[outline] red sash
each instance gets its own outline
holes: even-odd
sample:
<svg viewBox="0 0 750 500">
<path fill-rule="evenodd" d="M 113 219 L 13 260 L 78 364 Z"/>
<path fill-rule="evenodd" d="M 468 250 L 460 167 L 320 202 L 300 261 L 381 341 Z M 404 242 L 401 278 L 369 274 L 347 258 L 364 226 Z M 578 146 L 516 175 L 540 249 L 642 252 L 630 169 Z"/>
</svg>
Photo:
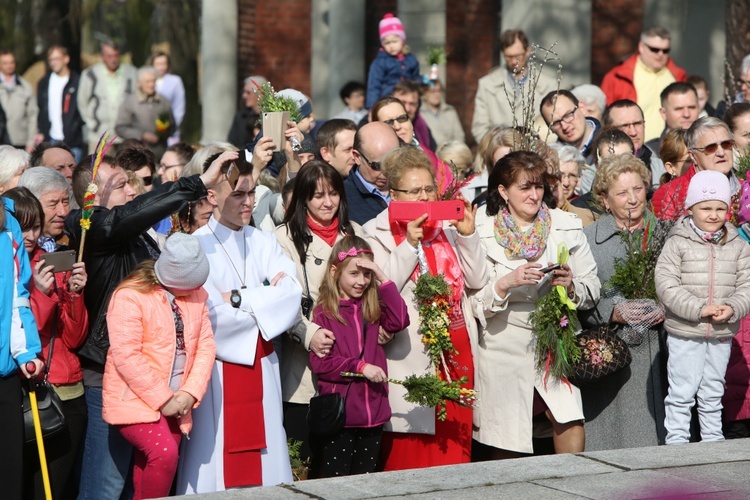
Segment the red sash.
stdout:
<svg viewBox="0 0 750 500">
<path fill-rule="evenodd" d="M 272 342 L 264 340 L 259 332 L 254 365 L 250 366 L 223 362 L 224 451 L 223 449 L 225 488 L 262 485 L 261 450 L 266 448 L 263 402 L 263 379 L 261 359 L 270 355 L 274 351 Z"/>
</svg>

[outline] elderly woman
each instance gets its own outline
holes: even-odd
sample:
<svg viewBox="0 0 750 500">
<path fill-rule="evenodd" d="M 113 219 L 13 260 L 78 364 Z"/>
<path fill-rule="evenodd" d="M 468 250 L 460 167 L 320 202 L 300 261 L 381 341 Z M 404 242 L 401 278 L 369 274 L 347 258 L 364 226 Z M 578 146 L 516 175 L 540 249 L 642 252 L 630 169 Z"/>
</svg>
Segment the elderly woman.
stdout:
<svg viewBox="0 0 750 500">
<path fill-rule="evenodd" d="M 577 307 L 591 307 L 598 298 L 600 285 L 596 275 L 596 266 L 584 234 L 580 218 L 557 209 L 549 209 L 543 201 L 546 166 L 540 155 L 523 151 L 511 153 L 500 160 L 490 175 L 487 205 L 477 213 L 477 231 L 486 250 L 490 276 L 489 283 L 473 297 L 475 311 L 481 324 L 478 350 L 476 386 L 482 400 L 476 412 L 474 438 L 479 442 L 493 448 L 493 459 L 533 452 L 534 417 L 543 414 L 552 424 L 554 448 L 557 453 L 579 452 L 584 450 L 583 412 L 579 388 L 555 377 L 546 378 L 537 368 L 535 357 L 536 337 L 530 326 L 529 314 L 534 311 L 536 299 L 558 285 L 563 286 Z M 544 274 L 539 269 L 558 260 L 558 247 L 564 243 L 570 251 L 570 260 L 559 269 Z"/>
<path fill-rule="evenodd" d="M 391 210 L 395 203 L 410 201 L 436 201 L 438 192 L 431 162 L 424 153 L 413 147 L 406 146 L 392 151 L 383 160 L 392 199 L 391 205 L 363 227 L 374 253 L 375 261 L 396 284 L 409 307 L 411 326 L 406 330 L 396 334 L 391 342 L 385 345 L 389 376 L 396 379 L 436 372 L 427 347 L 421 339 L 419 316 L 414 300 L 415 281 L 425 271 L 434 276 L 442 274 L 452 289 L 449 334 L 457 353 L 444 353 L 446 360 L 439 372 L 440 378 L 454 380 L 467 376 L 465 387 L 471 389 L 474 385 L 474 363 L 476 351 L 476 329 L 466 298 L 466 291 L 483 288 L 488 277 L 484 254 L 474 227 L 474 212 L 467 201 L 463 219 L 442 223 L 438 221 L 426 221 L 426 215 L 411 221 L 391 219 Z M 389 399 L 393 415 L 385 430 L 381 447 L 385 471 L 470 462 L 471 456 L 472 410 L 447 402 L 447 420 L 436 419 L 436 410 L 404 401 L 405 390 L 402 386 L 390 385 Z"/>
<path fill-rule="evenodd" d="M 586 168 L 585 161 L 579 150 L 573 146 L 560 143 L 554 143 L 548 146 L 557 153 L 558 166 L 555 173 L 557 182 L 550 184 L 556 199 L 556 208 L 575 214 L 582 220 L 584 227 L 593 223 L 598 216 L 590 207 L 581 207 L 573 205 L 569 202 L 579 197 L 579 192 L 582 169 Z"/>
<path fill-rule="evenodd" d="M 0 145 L 0 194 L 17 186 L 20 177 L 29 166 L 29 154 L 10 145 Z"/>
<path fill-rule="evenodd" d="M 435 172 L 437 185 L 441 192 L 444 192 L 447 186 L 453 181 L 454 177 L 449 166 L 442 161 L 431 151 L 427 145 L 420 144 L 415 135 L 414 127 L 402 102 L 396 98 L 388 96 L 380 99 L 374 104 L 371 110 L 372 121 L 379 121 L 391 126 L 398 136 L 405 144 L 412 145 L 425 153 L 428 157 L 432 165 Z"/>
<path fill-rule="evenodd" d="M 325 356 L 333 345 L 334 337 L 332 332 L 310 321 L 311 315 L 332 249 L 336 242 L 346 235 L 353 234 L 361 235 L 361 227 L 349 221 L 342 177 L 326 162 L 313 160 L 302 167 L 296 177 L 289 208 L 286 213 L 283 224 L 277 227 L 274 233 L 282 249 L 296 264 L 298 281 L 303 285 L 303 300 L 302 315 L 298 324 L 283 340 L 281 363 L 282 393 L 284 404 L 284 424 L 288 437 L 303 442 L 301 454 L 304 459 L 311 456 L 310 441 L 306 419 L 310 398 L 315 395 L 316 389 L 309 363 L 309 350 L 321 357 Z"/>
<path fill-rule="evenodd" d="M 505 126 L 497 126 L 489 130 L 482 139 L 478 146 L 474 162 L 473 170 L 478 175 L 462 190 L 462 194 L 471 189 L 472 193 L 463 194 L 468 199 L 472 199 L 474 205 L 481 206 L 486 203 L 486 193 L 488 177 L 496 163 L 507 154 L 520 148 L 523 137 L 516 129 Z"/>
<path fill-rule="evenodd" d="M 598 450 L 650 446 L 655 446 L 664 441 L 664 399 L 666 395 L 662 373 L 664 364 L 659 341 L 659 331 L 651 327 L 641 334 L 633 335 L 633 328 L 620 326 L 616 333 L 628 343 L 633 360 L 629 367 L 599 380 L 582 389 L 586 420 L 587 450 Z M 623 299 L 608 283 L 614 274 L 615 263 L 626 261 L 628 255 L 624 234 L 643 231 L 648 220 L 653 230 L 667 230 L 656 226 L 658 222 L 647 209 L 646 194 L 651 184 L 651 174 L 642 161 L 630 154 L 609 156 L 600 163 L 592 193 L 605 211 L 598 221 L 584 230 L 597 265 L 599 279 L 602 284 L 602 299 L 587 311 L 578 311 L 583 328 L 590 328 L 610 323 L 616 301 Z"/>
</svg>

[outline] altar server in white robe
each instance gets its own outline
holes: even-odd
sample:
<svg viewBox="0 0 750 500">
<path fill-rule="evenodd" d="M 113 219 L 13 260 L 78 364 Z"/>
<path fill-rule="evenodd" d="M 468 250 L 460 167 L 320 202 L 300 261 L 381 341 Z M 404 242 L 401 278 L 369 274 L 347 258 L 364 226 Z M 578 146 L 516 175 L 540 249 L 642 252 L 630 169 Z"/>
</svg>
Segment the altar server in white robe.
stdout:
<svg viewBox="0 0 750 500">
<path fill-rule="evenodd" d="M 272 233 L 261 231 L 249 226 L 254 200 L 255 187 L 250 166 L 237 159 L 237 152 L 226 152 L 221 154 L 228 163 L 222 167 L 226 180 L 208 191 L 208 201 L 214 206 L 214 212 L 207 225 L 195 232 L 210 263 L 210 275 L 204 287 L 209 295 L 208 304 L 217 350 L 211 381 L 201 406 L 193 412 L 194 425 L 188 440 L 184 441 L 178 476 L 178 494 L 205 493 L 240 487 L 278 484 L 293 481 L 283 425 L 281 390 L 278 360 L 270 340 L 294 326 L 300 306 L 301 289 L 293 262 L 284 254 Z M 240 171 L 238 179 L 233 169 Z"/>
</svg>

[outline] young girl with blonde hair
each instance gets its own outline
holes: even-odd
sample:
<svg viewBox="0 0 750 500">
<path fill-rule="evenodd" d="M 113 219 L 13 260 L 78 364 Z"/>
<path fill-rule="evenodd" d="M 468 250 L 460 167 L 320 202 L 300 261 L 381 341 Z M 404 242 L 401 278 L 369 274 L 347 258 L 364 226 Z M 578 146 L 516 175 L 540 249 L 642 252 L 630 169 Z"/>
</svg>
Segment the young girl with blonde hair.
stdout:
<svg viewBox="0 0 750 500">
<path fill-rule="evenodd" d="M 318 378 L 318 394 L 338 393 L 345 399 L 346 419 L 343 430 L 332 436 L 315 436 L 314 453 L 321 477 L 368 473 L 376 471 L 383 425 L 392 417 L 388 400 L 387 369 L 384 349 L 378 343 L 379 327 L 389 332 L 400 332 L 410 324 L 406 304 L 395 285 L 374 262 L 371 248 L 361 237 L 347 236 L 336 242 L 328 262 L 328 271 L 319 292 L 318 303 L 314 311 L 313 322 L 332 331 L 335 337 L 333 348 L 323 359 L 310 352 L 311 369 Z M 361 373 L 365 378 L 343 378 L 341 372 Z"/>
</svg>

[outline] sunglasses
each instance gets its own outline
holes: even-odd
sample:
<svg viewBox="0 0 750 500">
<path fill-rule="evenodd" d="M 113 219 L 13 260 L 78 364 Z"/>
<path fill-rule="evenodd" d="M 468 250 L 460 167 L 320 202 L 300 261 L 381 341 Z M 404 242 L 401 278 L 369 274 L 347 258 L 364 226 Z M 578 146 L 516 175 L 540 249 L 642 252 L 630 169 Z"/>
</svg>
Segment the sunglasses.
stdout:
<svg viewBox="0 0 750 500">
<path fill-rule="evenodd" d="M 151 186 L 153 182 L 153 176 L 145 176 L 147 177 L 142 177 L 141 179 L 145 187 L 146 186 Z"/>
<path fill-rule="evenodd" d="M 409 119 L 408 114 L 404 114 L 399 116 L 392 119 L 382 121 L 386 124 L 392 127 L 395 122 L 401 123 L 405 123 Z"/>
<path fill-rule="evenodd" d="M 653 47 L 644 43 L 644 44 L 651 52 L 656 54 L 660 52 L 664 54 L 669 54 L 671 48 L 659 48 Z"/>
<path fill-rule="evenodd" d="M 734 140 L 726 140 L 719 143 L 713 143 L 701 148 L 696 147 L 692 150 L 696 150 L 708 155 L 713 154 L 717 151 L 720 146 L 724 150 L 731 150 L 734 145 Z"/>
<path fill-rule="evenodd" d="M 372 170 L 379 171 L 382 169 L 381 162 L 373 162 L 368 159 L 367 158 L 361 151 L 358 151 L 359 155 L 365 160 Z"/>
</svg>

